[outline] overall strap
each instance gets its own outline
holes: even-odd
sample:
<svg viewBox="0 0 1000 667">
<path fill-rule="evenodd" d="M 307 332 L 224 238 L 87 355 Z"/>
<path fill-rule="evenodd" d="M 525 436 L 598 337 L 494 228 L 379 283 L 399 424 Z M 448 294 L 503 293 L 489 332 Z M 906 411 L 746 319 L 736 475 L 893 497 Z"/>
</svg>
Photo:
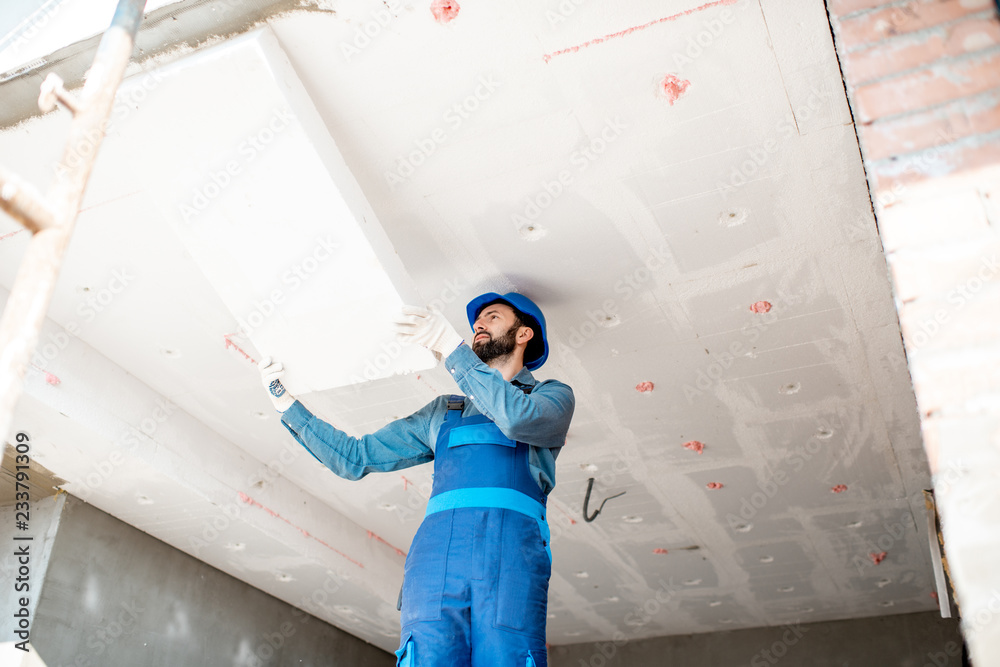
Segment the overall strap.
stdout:
<svg viewBox="0 0 1000 667">
<path fill-rule="evenodd" d="M 465 397 L 461 395 L 449 395 L 447 403 L 446 421 L 456 421 L 461 419 L 464 406 Z"/>
</svg>

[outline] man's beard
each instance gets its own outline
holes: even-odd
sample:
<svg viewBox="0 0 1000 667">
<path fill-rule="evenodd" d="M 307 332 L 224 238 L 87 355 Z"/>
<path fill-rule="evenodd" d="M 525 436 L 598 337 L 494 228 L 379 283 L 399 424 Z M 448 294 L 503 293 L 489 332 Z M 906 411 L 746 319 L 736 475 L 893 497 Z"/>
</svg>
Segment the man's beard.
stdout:
<svg viewBox="0 0 1000 667">
<path fill-rule="evenodd" d="M 516 346 L 515 339 L 519 325 L 515 324 L 504 334 L 498 338 L 493 338 L 491 334 L 485 332 L 488 337 L 485 341 L 473 341 L 473 350 L 484 363 L 488 363 L 493 360 L 509 356 L 514 350 Z"/>
</svg>

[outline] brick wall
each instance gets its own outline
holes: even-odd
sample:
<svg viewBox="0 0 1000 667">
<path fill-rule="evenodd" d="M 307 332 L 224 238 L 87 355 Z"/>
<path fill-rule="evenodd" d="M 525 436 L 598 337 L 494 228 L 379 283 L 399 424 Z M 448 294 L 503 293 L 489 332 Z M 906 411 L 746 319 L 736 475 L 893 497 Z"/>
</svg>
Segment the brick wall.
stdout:
<svg viewBox="0 0 1000 667">
<path fill-rule="evenodd" d="M 923 433 L 944 528 L 946 548 L 961 607 L 964 628 L 977 667 L 1000 665 L 1000 296 L 1000 27 L 995 0 L 826 0 L 869 179 L 877 221 L 893 283 L 906 354 L 917 397 Z"/>
</svg>

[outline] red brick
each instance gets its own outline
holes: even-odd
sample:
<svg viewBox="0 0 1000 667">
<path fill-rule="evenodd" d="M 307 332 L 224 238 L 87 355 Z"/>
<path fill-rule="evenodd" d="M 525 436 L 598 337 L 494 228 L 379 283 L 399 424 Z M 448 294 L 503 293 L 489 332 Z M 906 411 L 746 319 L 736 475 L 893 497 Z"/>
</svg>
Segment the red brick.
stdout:
<svg viewBox="0 0 1000 667">
<path fill-rule="evenodd" d="M 990 90 L 1000 86 L 1000 55 L 994 53 L 988 56 L 975 57 L 934 67 L 855 89 L 856 114 L 859 121 L 865 123 L 884 117 L 922 109 Z"/>
<path fill-rule="evenodd" d="M 828 0 L 828 9 L 833 16 L 838 17 L 846 15 L 854 12 L 878 7 L 889 4 L 889 0 Z"/>
<path fill-rule="evenodd" d="M 861 126 L 861 139 L 866 159 L 879 160 L 895 155 L 905 154 L 948 143 L 979 134 L 987 134 L 1000 129 L 1000 94 L 991 99 L 963 101 L 943 108 Z"/>
<path fill-rule="evenodd" d="M 844 47 L 849 50 L 853 47 L 874 43 L 893 36 L 906 34 L 929 28 L 960 19 L 971 14 L 987 10 L 993 7 L 993 0 L 914 0 L 906 4 L 887 8 L 846 19 L 840 22 L 839 36 Z"/>
<path fill-rule="evenodd" d="M 866 164 L 873 182 L 873 192 L 877 197 L 885 193 L 899 192 L 914 184 L 988 167 L 995 167 L 1000 161 L 1000 140 L 994 140 L 976 145 L 942 151 L 937 159 L 926 163 L 930 166 L 924 169 L 900 172 L 899 164 L 886 161 Z"/>
<path fill-rule="evenodd" d="M 856 86 L 875 79 L 928 65 L 938 59 L 958 56 L 1000 45 L 1000 20 L 977 18 L 962 21 L 919 36 L 910 36 L 884 42 L 865 49 L 848 53 L 844 60 L 845 74 L 849 82 Z"/>
</svg>

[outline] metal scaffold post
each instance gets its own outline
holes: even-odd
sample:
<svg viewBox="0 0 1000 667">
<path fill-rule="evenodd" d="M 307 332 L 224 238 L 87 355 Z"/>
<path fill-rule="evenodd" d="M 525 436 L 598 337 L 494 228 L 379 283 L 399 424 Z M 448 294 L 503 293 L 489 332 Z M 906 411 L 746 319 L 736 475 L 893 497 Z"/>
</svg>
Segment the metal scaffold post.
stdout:
<svg viewBox="0 0 1000 667">
<path fill-rule="evenodd" d="M 5 438 L 10 431 L 14 411 L 21 393 L 24 375 L 35 350 L 62 263 L 63 256 L 71 236 L 98 150 L 105 133 L 115 95 L 131 56 L 146 0 L 120 0 L 109 29 L 104 33 L 79 98 L 65 90 L 59 77 L 51 73 L 42 86 L 38 104 L 43 111 L 51 110 L 58 102 L 71 111 L 73 116 L 65 149 L 55 170 L 56 174 L 48 195 L 43 198 L 33 187 L 0 165 L 0 207 L 33 234 L 20 266 L 0 323 L 0 437 Z"/>
</svg>

